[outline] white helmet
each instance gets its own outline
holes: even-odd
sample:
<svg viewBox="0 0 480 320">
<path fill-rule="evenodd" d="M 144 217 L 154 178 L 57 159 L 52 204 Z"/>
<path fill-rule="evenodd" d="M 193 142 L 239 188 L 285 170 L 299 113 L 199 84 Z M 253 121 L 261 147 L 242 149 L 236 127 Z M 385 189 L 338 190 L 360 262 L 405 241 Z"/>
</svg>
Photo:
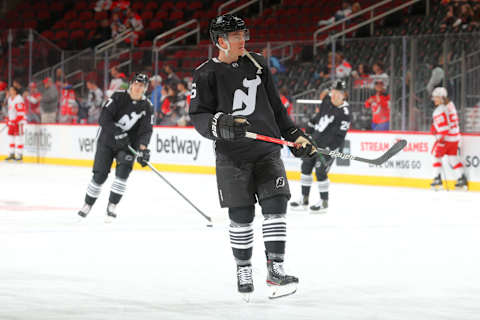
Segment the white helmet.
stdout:
<svg viewBox="0 0 480 320">
<path fill-rule="evenodd" d="M 447 94 L 447 90 L 443 87 L 438 87 L 434 89 L 432 93 L 432 97 L 442 97 L 446 98 L 448 96 Z"/>
</svg>

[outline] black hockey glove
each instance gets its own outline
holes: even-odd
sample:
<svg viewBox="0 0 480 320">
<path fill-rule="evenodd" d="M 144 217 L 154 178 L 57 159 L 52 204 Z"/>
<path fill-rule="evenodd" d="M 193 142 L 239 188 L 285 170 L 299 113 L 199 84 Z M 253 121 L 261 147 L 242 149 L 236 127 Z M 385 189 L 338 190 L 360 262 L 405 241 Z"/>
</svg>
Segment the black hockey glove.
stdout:
<svg viewBox="0 0 480 320">
<path fill-rule="evenodd" d="M 216 113 L 210 122 L 210 126 L 211 132 L 213 136 L 219 139 L 228 140 L 234 140 L 245 137 L 247 129 L 246 129 L 250 124 L 245 117 L 237 116 L 232 116 L 232 115 L 219 112 L 220 113 Z"/>
<path fill-rule="evenodd" d="M 115 144 L 116 148 L 120 149 L 124 149 L 127 148 L 128 145 L 130 145 L 130 140 L 127 132 L 123 132 L 119 131 L 114 134 Z"/>
<path fill-rule="evenodd" d="M 284 133 L 284 138 L 289 141 L 291 141 L 300 146 L 298 147 L 288 147 L 294 156 L 299 158 L 310 157 L 314 156 L 316 153 L 316 148 L 314 143 L 311 137 L 307 135 L 301 130 L 295 127 L 289 129 L 285 135 Z"/>
<path fill-rule="evenodd" d="M 147 166 L 147 162 L 149 162 L 150 158 L 150 150 L 148 149 L 144 149 L 142 150 L 138 150 L 137 153 L 138 154 L 137 158 L 137 162 L 143 167 Z"/>
</svg>

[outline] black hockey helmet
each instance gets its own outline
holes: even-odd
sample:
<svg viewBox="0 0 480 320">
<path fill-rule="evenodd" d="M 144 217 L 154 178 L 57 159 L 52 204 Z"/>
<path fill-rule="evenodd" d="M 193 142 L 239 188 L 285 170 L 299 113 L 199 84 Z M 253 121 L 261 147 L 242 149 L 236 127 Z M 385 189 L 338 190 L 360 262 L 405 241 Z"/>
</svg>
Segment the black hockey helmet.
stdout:
<svg viewBox="0 0 480 320">
<path fill-rule="evenodd" d="M 221 37 L 227 38 L 228 33 L 238 31 L 244 30 L 247 32 L 248 30 L 244 21 L 240 18 L 231 14 L 224 14 L 213 19 L 210 23 L 209 29 L 210 37 L 215 46 L 218 42 L 218 38 Z"/>
<path fill-rule="evenodd" d="M 346 91 L 346 82 L 344 80 L 338 79 L 336 80 L 334 80 L 330 89 L 333 90 Z"/>
<path fill-rule="evenodd" d="M 148 88 L 149 83 L 149 79 L 147 75 L 143 73 L 136 73 L 132 80 L 131 79 L 130 85 L 136 82 L 144 84 L 145 87 L 144 92 L 146 92 Z"/>
</svg>

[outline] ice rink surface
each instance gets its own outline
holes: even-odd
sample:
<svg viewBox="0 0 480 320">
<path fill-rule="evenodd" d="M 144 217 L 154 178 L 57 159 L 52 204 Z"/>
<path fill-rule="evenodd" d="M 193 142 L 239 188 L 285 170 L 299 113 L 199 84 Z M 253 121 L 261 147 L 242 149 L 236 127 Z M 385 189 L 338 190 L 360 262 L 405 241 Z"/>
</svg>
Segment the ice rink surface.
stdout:
<svg viewBox="0 0 480 320">
<path fill-rule="evenodd" d="M 480 194 L 471 192 L 436 192 L 428 190 L 331 184 L 330 212 L 321 216 L 289 211 L 286 270 L 301 279 L 296 295 L 276 300 L 268 300 L 265 282 L 266 271 L 261 232 L 262 217 L 258 206 L 255 224 L 255 242 L 253 260 L 255 291 L 251 304 L 244 303 L 236 292 L 235 266 L 229 245 L 227 212 L 219 208 L 214 175 L 163 174 L 214 220 L 214 228 L 207 228 L 203 218 L 151 171 L 134 171 L 128 181 L 127 192 L 118 208 L 119 220 L 109 226 L 103 222 L 112 176 L 103 187 L 100 198 L 86 221 L 78 224 L 76 213 L 82 204 L 87 185 L 91 177 L 90 168 L 0 163 L 0 320 L 111 319 L 275 319 L 480 319 Z M 300 193 L 299 181 L 290 181 L 295 199 Z M 319 197 L 312 189 L 313 201 Z"/>
</svg>

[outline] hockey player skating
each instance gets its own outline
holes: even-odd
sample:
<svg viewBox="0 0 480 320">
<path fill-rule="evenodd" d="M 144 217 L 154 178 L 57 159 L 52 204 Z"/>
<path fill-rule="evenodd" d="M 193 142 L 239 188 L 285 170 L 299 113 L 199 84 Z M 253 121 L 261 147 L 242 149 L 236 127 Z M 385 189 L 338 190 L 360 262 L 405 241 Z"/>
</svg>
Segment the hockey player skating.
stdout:
<svg viewBox="0 0 480 320">
<path fill-rule="evenodd" d="M 127 180 L 134 163 L 134 157 L 128 149 L 129 144 L 139 153 L 137 160 L 143 167 L 150 158 L 150 152 L 147 147 L 152 134 L 153 106 L 145 96 L 148 84 L 148 77 L 144 74 L 138 73 L 131 82 L 128 90 L 115 92 L 104 104 L 99 120 L 100 128 L 93 168 L 93 175 L 86 192 L 85 203 L 78 213 L 79 217 L 86 218 L 100 193 L 102 184 L 106 181 L 114 158 L 116 162 L 115 178 L 112 185 L 107 208 L 106 223 L 117 217 L 115 209 L 126 189 Z"/>
<path fill-rule="evenodd" d="M 344 80 L 335 80 L 329 93 L 323 100 L 319 110 L 307 124 L 306 132 L 312 135 L 313 140 L 318 147 L 333 150 L 338 150 L 342 148 L 344 144 L 345 136 L 350 126 L 351 119 L 351 115 L 349 111 L 348 104 L 345 100 L 345 90 L 346 88 Z M 310 207 L 310 212 L 315 213 L 324 213 L 328 209 L 329 191 L 329 185 L 328 172 L 333 162 L 333 158 L 329 156 L 318 153 L 315 157 L 302 159 L 301 172 L 301 189 L 302 197 L 298 201 L 289 203 L 292 210 L 308 210 L 310 190 L 313 183 L 312 171 L 315 167 L 318 189 L 320 196 L 320 201 Z"/>
<path fill-rule="evenodd" d="M 432 149 L 433 160 L 434 178 L 430 186 L 436 190 L 442 187 L 442 180 L 441 176 L 442 166 L 442 157 L 447 156 L 448 161 L 454 172 L 457 178 L 455 188 L 460 189 L 467 189 L 467 180 L 464 171 L 464 167 L 458 154 L 458 147 L 460 139 L 460 134 L 459 123 L 456 109 L 454 103 L 448 99 L 448 94 L 446 89 L 442 87 L 436 87 L 432 93 L 432 97 L 435 107 L 433 114 L 433 122 L 431 128 L 431 132 L 435 137 L 436 141 Z"/>
<path fill-rule="evenodd" d="M 196 130 L 204 137 L 215 140 L 217 184 L 220 206 L 228 208 L 230 223 L 230 240 L 233 253 L 237 266 L 237 278 L 238 290 L 247 302 L 254 289 L 251 262 L 253 242 L 253 226 L 255 204 L 258 199 L 263 215 L 263 234 L 267 263 L 267 284 L 271 289 L 270 297 L 274 298 L 295 293 L 299 278 L 286 274 L 283 268 L 286 237 L 286 209 L 290 193 L 284 166 L 280 158 L 280 146 L 245 138 L 246 127 L 251 131 L 296 142 L 302 146 L 292 150 L 294 155 L 300 157 L 313 155 L 316 151 L 302 131 L 295 127 L 280 99 L 267 64 L 260 54 L 246 52 L 245 41 L 249 39 L 249 33 L 243 20 L 230 14 L 226 14 L 213 19 L 209 29 L 211 41 L 219 48 L 218 57 L 209 60 L 201 65 L 195 70 L 192 88 L 190 115 Z"/>
<path fill-rule="evenodd" d="M 7 122 L 9 141 L 9 156 L 4 160 L 8 161 L 12 160 L 19 161 L 23 160 L 24 135 L 25 113 L 25 107 L 24 100 L 19 93 L 17 87 L 11 86 L 8 92 L 8 107 Z"/>
</svg>

